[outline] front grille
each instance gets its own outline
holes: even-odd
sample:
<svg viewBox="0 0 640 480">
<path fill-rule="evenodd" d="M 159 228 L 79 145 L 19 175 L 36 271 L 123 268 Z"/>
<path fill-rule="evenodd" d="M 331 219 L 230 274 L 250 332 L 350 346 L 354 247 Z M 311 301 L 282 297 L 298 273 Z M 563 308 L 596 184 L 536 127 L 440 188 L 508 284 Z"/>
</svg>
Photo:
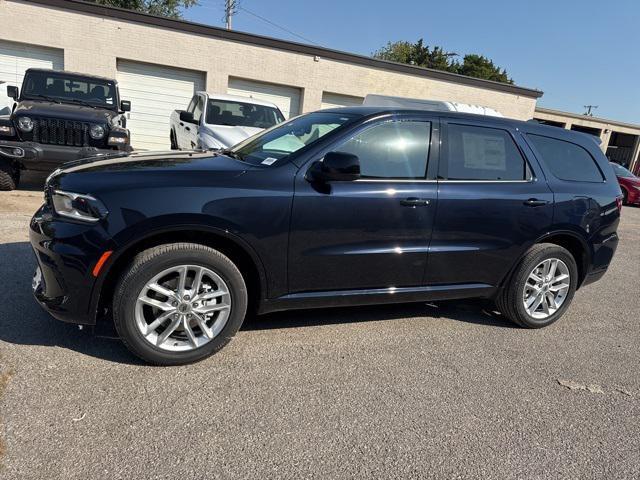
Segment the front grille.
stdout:
<svg viewBox="0 0 640 480">
<path fill-rule="evenodd" d="M 90 145 L 89 129 L 91 125 L 88 123 L 75 121 L 45 118 L 34 118 L 33 139 L 34 142 L 45 144 L 63 145 L 84 147 Z"/>
</svg>

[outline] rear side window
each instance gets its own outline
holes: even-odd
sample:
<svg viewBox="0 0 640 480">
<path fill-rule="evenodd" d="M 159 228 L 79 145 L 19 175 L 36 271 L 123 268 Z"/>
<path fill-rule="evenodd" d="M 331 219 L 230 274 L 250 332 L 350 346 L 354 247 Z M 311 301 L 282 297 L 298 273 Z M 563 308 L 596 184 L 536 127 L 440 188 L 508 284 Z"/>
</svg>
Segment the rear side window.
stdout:
<svg viewBox="0 0 640 480">
<path fill-rule="evenodd" d="M 509 181 L 528 180 L 531 176 L 527 163 L 520 152 L 511 136 L 507 131 L 499 129 L 466 125 L 448 124 L 447 161 L 439 176 L 451 180 L 486 180 Z"/>
<path fill-rule="evenodd" d="M 604 179 L 601 172 L 592 156 L 582 147 L 573 143 L 553 138 L 528 133 L 528 137 L 540 154 L 544 163 L 554 176 L 561 180 L 585 182 L 602 182 Z"/>
</svg>

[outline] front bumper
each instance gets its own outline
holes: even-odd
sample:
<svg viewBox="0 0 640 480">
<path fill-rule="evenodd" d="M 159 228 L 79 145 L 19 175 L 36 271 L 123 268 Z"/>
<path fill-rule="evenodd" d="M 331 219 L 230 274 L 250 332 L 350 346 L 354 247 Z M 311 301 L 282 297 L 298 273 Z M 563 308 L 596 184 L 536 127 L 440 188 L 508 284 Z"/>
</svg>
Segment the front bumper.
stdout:
<svg viewBox="0 0 640 480">
<path fill-rule="evenodd" d="M 57 163 L 61 164 L 68 161 L 100 155 L 104 155 L 113 154 L 119 151 L 130 151 L 131 147 L 127 145 L 119 149 L 106 149 L 94 147 L 79 147 L 59 145 L 42 144 L 31 142 L 24 142 L 0 140 L 0 158 L 10 158 L 19 161 L 25 161 L 32 165 L 41 160 L 45 160 L 49 163 Z"/>
<path fill-rule="evenodd" d="M 36 257 L 37 265 L 32 284 L 33 292 L 38 303 L 56 319 L 66 322 L 91 325 L 95 323 L 95 312 L 91 311 L 93 291 L 96 281 L 91 272 L 102 253 L 110 248 L 111 242 L 101 225 L 92 225 L 62 221 L 53 216 L 48 206 L 44 204 L 35 214 L 30 223 L 30 241 Z"/>
</svg>

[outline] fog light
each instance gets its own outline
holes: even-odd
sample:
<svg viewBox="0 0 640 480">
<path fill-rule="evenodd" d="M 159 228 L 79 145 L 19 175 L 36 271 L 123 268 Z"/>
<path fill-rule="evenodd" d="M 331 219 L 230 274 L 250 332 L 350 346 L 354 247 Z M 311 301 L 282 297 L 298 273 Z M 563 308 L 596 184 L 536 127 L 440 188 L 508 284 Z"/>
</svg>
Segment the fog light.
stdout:
<svg viewBox="0 0 640 480">
<path fill-rule="evenodd" d="M 12 154 L 17 157 L 22 157 L 24 156 L 24 152 L 23 149 L 19 148 L 15 148 L 12 150 Z"/>
</svg>

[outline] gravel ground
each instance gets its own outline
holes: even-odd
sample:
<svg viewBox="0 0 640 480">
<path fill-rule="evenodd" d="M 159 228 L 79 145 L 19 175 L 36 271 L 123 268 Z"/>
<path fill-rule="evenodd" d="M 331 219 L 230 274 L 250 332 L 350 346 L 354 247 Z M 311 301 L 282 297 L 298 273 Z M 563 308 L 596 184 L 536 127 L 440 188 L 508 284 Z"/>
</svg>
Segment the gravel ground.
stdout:
<svg viewBox="0 0 640 480">
<path fill-rule="evenodd" d="M 27 221 L 41 200 L 39 188 L 0 195 L 0 351 L 1 477 L 13 479 L 65 479 L 354 478 L 640 478 L 640 340 L 638 287 L 640 283 L 640 209 L 624 207 L 621 242 L 614 264 L 603 280 L 579 291 L 569 312 L 559 323 L 538 332 L 516 328 L 474 302 L 406 305 L 281 313 L 250 320 L 231 344 L 212 358 L 195 365 L 177 368 L 153 368 L 137 362 L 117 340 L 95 337 L 49 318 L 31 299 L 30 280 L 35 263 L 27 241 Z"/>
</svg>

